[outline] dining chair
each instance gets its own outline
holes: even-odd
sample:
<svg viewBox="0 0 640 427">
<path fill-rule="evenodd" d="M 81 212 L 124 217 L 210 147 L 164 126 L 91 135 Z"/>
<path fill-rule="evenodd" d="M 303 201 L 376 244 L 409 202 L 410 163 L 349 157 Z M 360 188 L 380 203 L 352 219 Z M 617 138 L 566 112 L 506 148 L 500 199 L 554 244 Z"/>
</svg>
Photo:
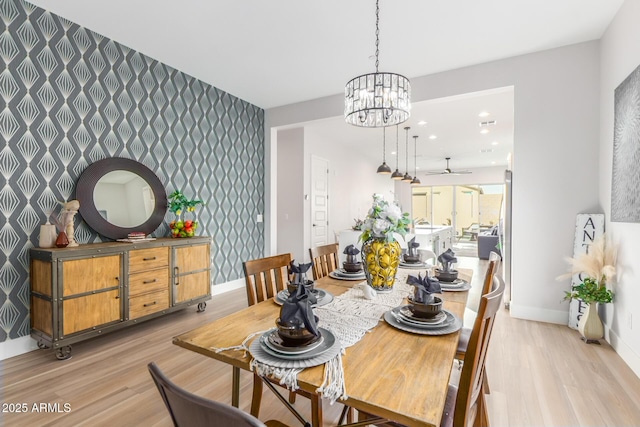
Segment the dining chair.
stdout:
<svg viewBox="0 0 640 427">
<path fill-rule="evenodd" d="M 250 306 L 276 296 L 276 294 L 286 288 L 288 280 L 288 269 L 292 259 L 291 253 L 287 253 L 243 262 L 243 267 L 245 275 L 246 288 L 248 303 Z"/>
<path fill-rule="evenodd" d="M 437 265 L 437 258 L 435 252 L 429 249 L 424 249 L 418 248 L 418 252 L 420 256 L 421 261 L 425 262 L 428 260 L 433 260 L 433 265 Z"/>
<path fill-rule="evenodd" d="M 271 420 L 264 423 L 249 414 L 232 406 L 204 398 L 189 392 L 178 386 L 169 380 L 153 361 L 147 365 L 151 376 L 155 383 L 173 422 L 174 426 L 179 427 L 229 426 L 240 427 L 288 427 L 284 424 L 275 420 Z"/>
<path fill-rule="evenodd" d="M 338 248 L 339 247 L 338 243 L 333 243 L 308 249 L 309 250 L 310 257 L 313 263 L 313 277 L 315 281 L 330 274 L 329 273 L 337 269 L 339 265 Z"/>
<path fill-rule="evenodd" d="M 485 362 L 496 315 L 506 287 L 501 275 L 495 274 L 493 280 L 493 286 L 491 292 L 482 296 L 478 313 L 470 339 L 468 349 L 465 355 L 465 361 L 458 385 L 449 385 L 445 407 L 441 423 L 441 427 L 465 426 L 472 425 L 481 427 L 490 425 L 486 406 L 485 375 Z"/>
<path fill-rule="evenodd" d="M 250 306 L 276 296 L 279 291 L 285 290 L 288 280 L 288 268 L 292 260 L 291 253 L 283 254 L 244 262 L 243 267 L 245 275 L 248 304 Z M 295 403 L 295 396 L 299 394 L 311 400 L 312 414 L 312 427 L 322 426 L 322 404 L 320 396 L 301 390 L 295 392 L 289 391 L 289 403 Z M 258 418 L 263 390 L 263 382 L 261 377 L 254 372 L 252 400 L 250 414 Z M 234 367 L 234 377 L 236 368 L 239 376 L 239 368 Z M 292 411 L 292 407 L 287 407 Z"/>
<path fill-rule="evenodd" d="M 472 330 L 470 327 L 463 327 L 460 334 L 456 355 L 456 359 L 460 361 L 464 360 Z M 491 290 L 496 269 L 495 270 L 496 261 L 489 261 L 487 267 L 481 292 L 481 296 L 488 294 Z M 465 320 L 473 319 L 473 324 L 475 324 L 475 320 L 477 317 L 477 313 L 472 315 L 469 314 L 472 310 L 465 309 Z"/>
</svg>

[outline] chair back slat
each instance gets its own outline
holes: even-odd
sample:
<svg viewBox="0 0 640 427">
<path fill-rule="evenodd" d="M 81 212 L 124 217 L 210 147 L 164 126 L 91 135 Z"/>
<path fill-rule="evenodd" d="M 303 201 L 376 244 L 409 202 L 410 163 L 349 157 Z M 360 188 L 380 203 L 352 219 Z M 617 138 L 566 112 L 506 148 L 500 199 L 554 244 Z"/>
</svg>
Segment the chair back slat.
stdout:
<svg viewBox="0 0 640 427">
<path fill-rule="evenodd" d="M 286 288 L 288 280 L 288 268 L 292 259 L 291 253 L 288 253 L 244 262 L 243 267 L 245 274 L 247 296 L 249 305 L 253 305 L 257 303 L 273 297 L 279 292 Z"/>
<path fill-rule="evenodd" d="M 313 263 L 313 274 L 314 280 L 327 276 L 333 271 L 338 268 L 338 243 L 331 243 L 333 244 L 324 245 L 309 249 L 310 256 Z"/>
<path fill-rule="evenodd" d="M 491 291 L 494 280 L 496 261 L 490 260 L 487 267 L 483 284 L 481 296 L 487 294 Z"/>
<path fill-rule="evenodd" d="M 469 342 L 460 379 L 455 408 L 453 426 L 468 426 L 472 415 L 479 416 L 487 410 L 479 399 L 483 399 L 484 370 L 487 352 L 496 315 L 500 306 L 505 287 L 504 281 L 500 275 L 494 273 L 491 291 L 482 296 L 479 309 Z M 476 411 L 477 407 L 481 407 L 482 411 Z"/>
</svg>

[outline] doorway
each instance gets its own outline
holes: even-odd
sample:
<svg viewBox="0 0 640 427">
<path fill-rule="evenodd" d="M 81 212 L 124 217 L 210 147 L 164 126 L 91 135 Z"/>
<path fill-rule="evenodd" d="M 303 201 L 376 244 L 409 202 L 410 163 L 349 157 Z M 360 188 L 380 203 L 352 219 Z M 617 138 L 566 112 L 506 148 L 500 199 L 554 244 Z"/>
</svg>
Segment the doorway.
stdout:
<svg viewBox="0 0 640 427">
<path fill-rule="evenodd" d="M 311 155 L 311 248 L 328 244 L 329 230 L 329 161 L 320 157 Z"/>
</svg>

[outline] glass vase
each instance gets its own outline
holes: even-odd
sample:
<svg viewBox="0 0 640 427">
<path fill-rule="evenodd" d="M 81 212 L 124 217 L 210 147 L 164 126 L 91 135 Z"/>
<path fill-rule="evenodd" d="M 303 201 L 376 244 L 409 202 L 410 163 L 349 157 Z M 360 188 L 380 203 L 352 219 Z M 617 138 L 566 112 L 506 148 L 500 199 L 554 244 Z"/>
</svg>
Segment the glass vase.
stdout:
<svg viewBox="0 0 640 427">
<path fill-rule="evenodd" d="M 401 248 L 397 241 L 388 242 L 384 237 L 372 237 L 363 243 L 361 251 L 363 263 L 363 267 L 368 285 L 379 293 L 390 292 L 394 284 L 399 263 Z"/>
</svg>

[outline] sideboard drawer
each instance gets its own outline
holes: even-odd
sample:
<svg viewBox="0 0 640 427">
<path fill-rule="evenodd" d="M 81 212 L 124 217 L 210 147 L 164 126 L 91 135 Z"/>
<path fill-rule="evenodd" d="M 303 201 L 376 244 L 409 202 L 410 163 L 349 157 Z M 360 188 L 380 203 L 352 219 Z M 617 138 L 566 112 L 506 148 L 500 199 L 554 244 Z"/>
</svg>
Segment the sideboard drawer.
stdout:
<svg viewBox="0 0 640 427">
<path fill-rule="evenodd" d="M 162 268 L 130 274 L 129 277 L 129 294 L 131 297 L 147 293 L 166 290 L 169 285 L 169 269 L 165 267 Z"/>
<path fill-rule="evenodd" d="M 167 266 L 169 265 L 169 247 L 157 247 L 159 248 L 139 249 L 133 250 L 129 252 L 129 273 L 133 273 Z"/>
<path fill-rule="evenodd" d="M 135 297 L 129 299 L 129 319 L 134 319 L 166 309 L 169 307 L 169 292 L 167 288 L 166 290 L 146 294 Z"/>
</svg>

